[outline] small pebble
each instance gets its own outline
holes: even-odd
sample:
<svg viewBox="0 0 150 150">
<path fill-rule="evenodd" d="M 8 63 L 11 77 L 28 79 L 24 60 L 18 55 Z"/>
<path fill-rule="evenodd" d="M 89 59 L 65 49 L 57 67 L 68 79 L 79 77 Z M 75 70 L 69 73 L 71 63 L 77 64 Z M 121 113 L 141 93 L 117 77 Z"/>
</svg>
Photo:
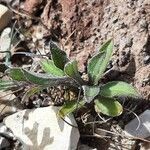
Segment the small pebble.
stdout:
<svg viewBox="0 0 150 150">
<path fill-rule="evenodd" d="M 146 64 L 150 63 L 150 56 L 146 55 L 148 56 L 145 56 L 143 62 L 144 60 L 144 64 Z"/>
</svg>

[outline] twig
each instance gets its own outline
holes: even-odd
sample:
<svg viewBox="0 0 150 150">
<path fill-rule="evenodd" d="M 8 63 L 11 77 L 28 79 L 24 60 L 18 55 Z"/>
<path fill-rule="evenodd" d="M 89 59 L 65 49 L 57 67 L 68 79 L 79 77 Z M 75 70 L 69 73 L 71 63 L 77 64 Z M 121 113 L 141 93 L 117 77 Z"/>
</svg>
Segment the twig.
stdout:
<svg viewBox="0 0 150 150">
<path fill-rule="evenodd" d="M 112 138 L 109 136 L 101 136 L 95 133 L 92 135 L 81 135 L 81 137 L 90 137 L 103 138 Z"/>
<path fill-rule="evenodd" d="M 102 118 L 99 112 L 98 114 L 99 118 L 105 123 L 111 119 L 109 119 L 105 120 L 103 117 Z"/>
<path fill-rule="evenodd" d="M 104 124 L 106 122 L 102 121 L 94 121 L 95 124 Z M 91 124 L 93 124 L 93 122 L 92 122 L 83 123 L 86 125 Z M 109 121 L 111 119 L 106 120 Z"/>
</svg>

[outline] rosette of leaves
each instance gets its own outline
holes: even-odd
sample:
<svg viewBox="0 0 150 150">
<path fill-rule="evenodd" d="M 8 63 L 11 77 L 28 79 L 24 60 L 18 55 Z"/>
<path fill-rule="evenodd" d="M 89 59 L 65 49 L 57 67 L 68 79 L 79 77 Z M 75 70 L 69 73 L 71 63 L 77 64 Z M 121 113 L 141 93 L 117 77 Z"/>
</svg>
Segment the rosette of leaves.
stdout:
<svg viewBox="0 0 150 150">
<path fill-rule="evenodd" d="M 90 59 L 87 65 L 87 72 L 89 79 L 88 83 L 83 82 L 77 68 L 77 64 L 76 61 L 71 61 L 66 64 L 64 68 L 64 70 L 65 74 L 72 78 L 80 84 L 82 88 L 83 95 L 84 95 L 83 99 L 79 101 L 69 102 L 65 104 L 62 107 L 59 112 L 59 115 L 63 117 L 71 113 L 78 108 L 79 108 L 83 107 L 86 103 L 90 103 L 94 101 L 94 106 L 95 110 L 97 113 L 101 113 L 112 117 L 118 116 L 123 112 L 123 108 L 121 104 L 119 102 L 117 98 L 117 97 L 122 96 L 127 96 L 135 98 L 139 97 L 139 95 L 136 89 L 131 85 L 125 82 L 121 81 L 112 81 L 105 84 L 100 84 L 100 80 L 103 76 L 109 62 L 111 58 L 113 51 L 113 40 L 109 40 L 100 48 L 99 52 Z"/>
<path fill-rule="evenodd" d="M 100 79 L 102 78 L 113 53 L 113 41 L 109 40 L 101 47 L 97 54 L 92 57 L 89 61 L 87 65 L 87 73 L 89 78 L 88 82 L 83 80 L 78 69 L 76 60 L 70 61 L 67 57 L 66 53 L 59 48 L 56 44 L 52 42 L 50 43 L 51 59 L 41 59 L 40 65 L 45 73 L 37 73 L 21 68 L 9 68 L 6 72 L 12 80 L 10 81 L 0 81 L 0 90 L 7 90 L 9 86 L 15 86 L 13 81 L 17 82 L 23 82 L 33 84 L 32 88 L 27 91 L 24 98 L 28 97 L 44 88 L 53 86 L 64 85 L 73 88 L 79 93 L 80 89 L 83 94 L 82 99 L 80 95 L 75 100 L 71 101 L 67 101 L 60 109 L 58 113 L 60 117 L 64 117 L 69 114 L 73 112 L 78 108 L 82 108 L 86 103 L 90 103 L 94 101 L 94 108 L 97 113 L 102 113 L 106 115 L 114 117 L 118 116 L 122 113 L 123 109 L 117 98 L 119 96 L 123 96 L 138 97 L 139 95 L 135 88 L 129 84 L 121 81 L 114 81 L 103 84 L 100 83 Z"/>
</svg>

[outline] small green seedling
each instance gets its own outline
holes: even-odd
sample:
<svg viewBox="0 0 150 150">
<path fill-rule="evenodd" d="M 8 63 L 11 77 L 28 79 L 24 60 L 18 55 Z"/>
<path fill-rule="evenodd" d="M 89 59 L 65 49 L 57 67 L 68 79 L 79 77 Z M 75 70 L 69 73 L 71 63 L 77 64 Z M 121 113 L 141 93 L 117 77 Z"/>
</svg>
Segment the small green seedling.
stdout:
<svg viewBox="0 0 150 150">
<path fill-rule="evenodd" d="M 138 92 L 130 84 L 120 81 L 112 81 L 105 84 L 100 83 L 100 80 L 103 76 L 107 66 L 111 58 L 113 51 L 113 41 L 109 40 L 102 46 L 97 54 L 90 59 L 87 65 L 87 73 L 90 81 L 84 81 L 81 76 L 77 66 L 77 60 L 70 61 L 67 57 L 66 53 L 60 49 L 57 45 L 52 42 L 50 43 L 51 59 L 41 59 L 40 65 L 45 73 L 37 73 L 21 68 L 9 68 L 6 72 L 12 80 L 10 81 L 0 81 L 0 90 L 15 86 L 13 81 L 17 82 L 17 81 L 26 83 L 33 84 L 32 88 L 28 90 L 23 98 L 28 97 L 44 88 L 49 87 L 63 85 L 73 88 L 79 93 L 84 93 L 79 95 L 77 99 L 72 101 L 66 101 L 64 105 L 60 109 L 58 113 L 60 117 L 64 117 L 69 114 L 73 112 L 78 108 L 82 108 L 86 103 L 92 103 L 94 100 L 94 107 L 96 112 L 104 114 L 112 117 L 119 116 L 123 111 L 122 105 L 119 102 L 117 97 L 122 96 L 129 96 L 135 98 L 139 96 Z"/>
</svg>

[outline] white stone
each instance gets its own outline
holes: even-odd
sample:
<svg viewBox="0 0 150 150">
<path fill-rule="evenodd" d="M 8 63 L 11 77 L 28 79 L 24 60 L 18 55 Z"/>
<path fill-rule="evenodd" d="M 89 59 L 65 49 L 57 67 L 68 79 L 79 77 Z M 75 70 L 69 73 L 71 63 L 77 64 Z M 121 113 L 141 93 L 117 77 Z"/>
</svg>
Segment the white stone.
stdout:
<svg viewBox="0 0 150 150">
<path fill-rule="evenodd" d="M 58 149 L 67 150 L 76 150 L 78 141 L 79 139 L 79 133 L 78 128 L 73 127 L 64 122 L 64 121 L 57 116 L 58 107 L 57 107 L 49 106 L 51 107 L 47 107 L 34 109 L 29 110 L 29 109 L 21 111 L 5 118 L 4 121 L 5 125 L 11 130 L 16 137 L 16 138 L 22 142 L 24 146 L 24 150 L 30 150 L 28 149 L 35 150 L 60 150 Z M 73 116 L 71 114 L 70 116 L 65 118 L 66 121 L 75 126 L 77 126 L 77 125 Z"/>
<path fill-rule="evenodd" d="M 146 110 L 146 111 L 142 113 L 139 117 L 139 120 L 136 118 L 134 119 L 125 126 L 125 134 L 127 135 L 134 136 L 142 138 L 146 138 L 150 136 L 150 110 Z M 140 120 L 140 122 L 138 121 Z"/>
<path fill-rule="evenodd" d="M 7 51 L 9 49 L 11 42 L 11 28 L 8 27 L 4 29 L 1 34 L 0 39 L 0 44 L 1 42 L 0 49 L 2 51 Z"/>
<path fill-rule="evenodd" d="M 12 15 L 12 12 L 5 6 L 1 4 L 0 5 L 0 31 L 5 28 L 11 19 Z"/>
</svg>

